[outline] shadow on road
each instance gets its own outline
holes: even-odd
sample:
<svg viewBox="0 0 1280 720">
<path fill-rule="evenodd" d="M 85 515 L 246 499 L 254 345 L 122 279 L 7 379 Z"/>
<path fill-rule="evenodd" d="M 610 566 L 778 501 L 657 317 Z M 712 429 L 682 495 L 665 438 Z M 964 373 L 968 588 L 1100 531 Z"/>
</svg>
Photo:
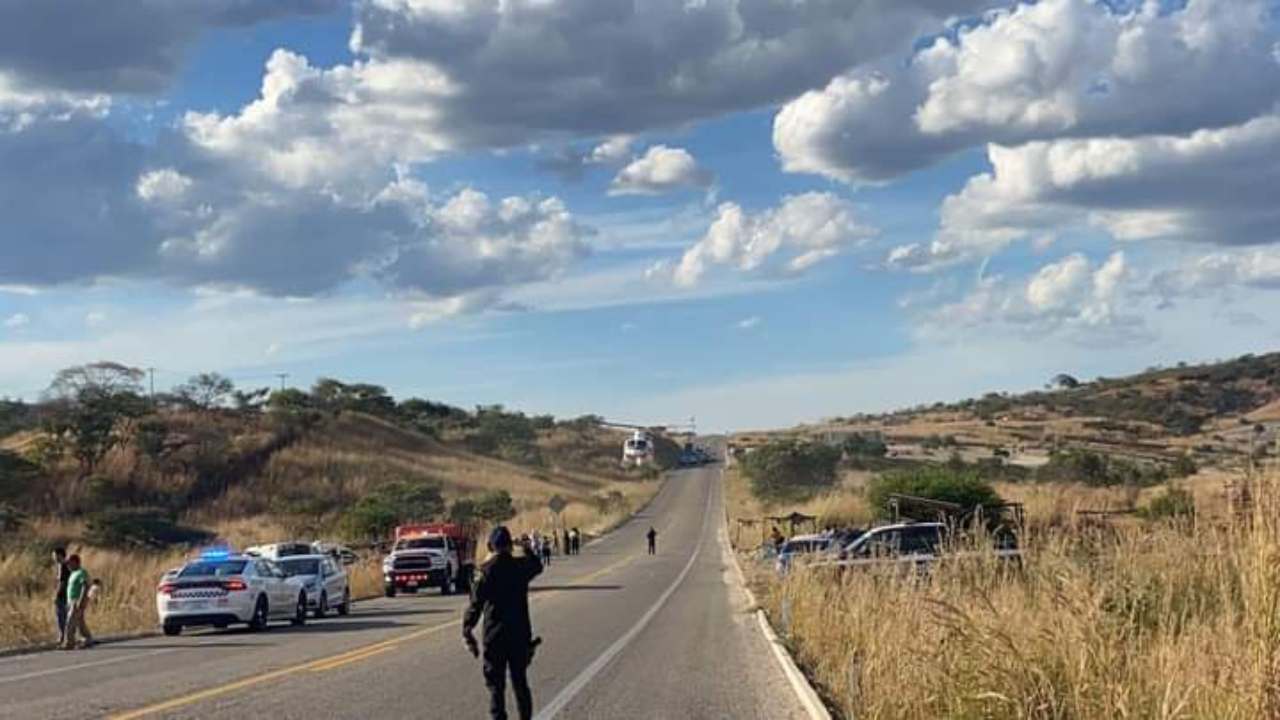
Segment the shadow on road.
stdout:
<svg viewBox="0 0 1280 720">
<path fill-rule="evenodd" d="M 531 593 L 547 592 L 574 591 L 612 591 L 624 589 L 623 585 L 543 585 L 528 588 Z"/>
<path fill-rule="evenodd" d="M 319 622 L 334 622 L 343 623 L 350 622 L 352 618 L 383 617 L 391 617 L 421 615 L 452 614 L 457 612 L 457 609 L 431 608 L 423 609 L 406 609 L 398 610 L 394 609 L 380 610 L 354 610 L 349 618 L 337 618 Z"/>
</svg>

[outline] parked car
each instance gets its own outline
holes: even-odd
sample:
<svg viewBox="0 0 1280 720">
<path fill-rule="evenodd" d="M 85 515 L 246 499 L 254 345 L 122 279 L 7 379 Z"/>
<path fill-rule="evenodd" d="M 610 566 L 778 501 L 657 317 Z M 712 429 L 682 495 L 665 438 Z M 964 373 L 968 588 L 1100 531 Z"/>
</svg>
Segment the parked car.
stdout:
<svg viewBox="0 0 1280 720">
<path fill-rule="evenodd" d="M 343 565 L 350 565 L 356 563 L 359 559 L 357 554 L 350 548 L 342 544 L 329 542 L 317 541 L 311 544 L 312 551 L 317 554 L 326 554 L 332 557 Z"/>
<path fill-rule="evenodd" d="M 937 522 L 919 522 L 887 525 L 871 529 L 843 547 L 836 558 L 825 564 L 844 568 L 869 567 L 886 564 L 908 564 L 918 568 L 927 567 L 940 560 L 976 556 L 984 552 L 965 548 L 964 542 L 955 542 L 948 525 Z M 1012 534 L 1000 534 L 992 552 L 997 560 L 1020 564 L 1021 556 Z"/>
<path fill-rule="evenodd" d="M 308 607 L 316 618 L 324 618 L 332 608 L 342 617 L 350 613 L 351 597 L 348 576 L 344 568 L 329 555 L 325 554 L 308 555 L 290 556 L 280 559 L 277 563 L 292 582 L 304 588 L 307 594 Z"/>
<path fill-rule="evenodd" d="M 203 626 L 225 628 L 232 624 L 245 623 L 253 630 L 264 630 L 272 619 L 288 620 L 295 625 L 305 624 L 307 611 L 307 592 L 289 580 L 283 571 L 268 559 L 219 551 L 207 553 L 186 564 L 176 574 L 166 573 L 156 590 L 156 606 L 162 628 L 166 635 L 173 636 L 180 634 L 184 627 Z"/>
<path fill-rule="evenodd" d="M 277 560 L 284 557 L 313 554 L 315 551 L 310 543 L 294 541 L 273 543 L 250 547 L 245 549 L 245 554 L 250 556 L 266 558 L 272 560 Z"/>
<path fill-rule="evenodd" d="M 798 535 L 784 542 L 776 557 L 775 568 L 779 575 L 785 575 L 789 570 L 795 558 L 812 555 L 825 553 L 838 548 L 834 535 L 825 534 Z"/>
</svg>

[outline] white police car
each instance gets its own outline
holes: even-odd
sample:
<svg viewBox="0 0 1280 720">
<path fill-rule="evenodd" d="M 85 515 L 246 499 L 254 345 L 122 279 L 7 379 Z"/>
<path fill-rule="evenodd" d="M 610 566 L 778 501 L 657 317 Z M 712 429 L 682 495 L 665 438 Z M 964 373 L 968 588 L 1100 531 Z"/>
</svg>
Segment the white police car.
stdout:
<svg viewBox="0 0 1280 720">
<path fill-rule="evenodd" d="M 288 620 L 295 625 L 305 624 L 308 606 L 306 590 L 288 579 L 287 575 L 269 559 L 216 551 L 202 554 L 199 558 L 186 564 L 176 574 L 166 573 L 157 588 L 156 600 L 157 610 L 164 633 L 171 636 L 180 634 L 184 627 L 203 626 L 225 628 L 232 624 L 245 623 L 253 630 L 263 630 L 272 619 Z"/>
</svg>

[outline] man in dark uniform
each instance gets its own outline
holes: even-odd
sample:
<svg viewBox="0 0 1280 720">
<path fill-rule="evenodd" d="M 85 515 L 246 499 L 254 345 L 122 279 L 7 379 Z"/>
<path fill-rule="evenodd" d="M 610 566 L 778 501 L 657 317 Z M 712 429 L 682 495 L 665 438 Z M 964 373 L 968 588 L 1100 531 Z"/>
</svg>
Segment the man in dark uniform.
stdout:
<svg viewBox="0 0 1280 720">
<path fill-rule="evenodd" d="M 646 535 L 648 548 L 648 554 L 652 555 L 656 554 L 656 545 L 657 531 L 651 526 Z"/>
<path fill-rule="evenodd" d="M 56 570 L 55 609 L 55 615 L 59 634 L 58 645 L 62 645 L 65 638 L 68 615 L 67 592 L 71 571 L 67 564 L 67 555 L 65 547 L 59 546 L 53 549 L 53 558 Z"/>
<path fill-rule="evenodd" d="M 481 576 L 473 587 L 471 602 L 464 615 L 463 624 L 464 639 L 473 654 L 480 654 L 473 631 L 483 615 L 483 653 L 485 682 L 490 694 L 490 713 L 495 720 L 506 720 L 505 697 L 506 676 L 509 672 L 521 720 L 532 718 L 533 702 L 527 679 L 527 671 L 534 647 L 528 604 L 528 587 L 531 580 L 542 572 L 542 563 L 527 543 L 522 557 L 514 557 L 512 535 L 506 527 L 498 526 L 491 534 L 488 547 L 493 554 L 481 569 Z"/>
</svg>

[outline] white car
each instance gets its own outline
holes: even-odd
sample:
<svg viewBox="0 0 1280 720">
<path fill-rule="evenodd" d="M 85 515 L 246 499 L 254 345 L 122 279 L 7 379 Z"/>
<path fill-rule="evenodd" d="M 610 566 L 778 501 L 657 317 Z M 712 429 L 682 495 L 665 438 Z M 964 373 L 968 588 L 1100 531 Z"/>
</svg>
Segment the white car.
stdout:
<svg viewBox="0 0 1280 720">
<path fill-rule="evenodd" d="M 316 552 L 310 543 L 296 542 L 280 542 L 246 548 L 245 555 L 266 558 L 274 561 L 285 557 L 301 555 L 310 555 Z"/>
<path fill-rule="evenodd" d="M 349 615 L 351 599 L 347 573 L 329 554 L 315 554 L 313 555 L 291 556 L 280 559 L 276 564 L 280 567 L 294 584 L 304 588 L 307 594 L 308 606 L 316 618 L 323 618 L 332 608 L 341 616 Z"/>
<path fill-rule="evenodd" d="M 187 564 L 175 574 L 167 574 L 157 587 L 156 602 L 159 617 L 164 633 L 171 636 L 179 635 L 184 627 L 203 626 L 225 628 L 232 624 L 245 623 L 253 630 L 264 630 L 272 619 L 287 620 L 297 626 L 305 623 L 308 606 L 306 590 L 290 580 L 284 572 L 269 559 L 226 553 L 208 553 Z"/>
</svg>

